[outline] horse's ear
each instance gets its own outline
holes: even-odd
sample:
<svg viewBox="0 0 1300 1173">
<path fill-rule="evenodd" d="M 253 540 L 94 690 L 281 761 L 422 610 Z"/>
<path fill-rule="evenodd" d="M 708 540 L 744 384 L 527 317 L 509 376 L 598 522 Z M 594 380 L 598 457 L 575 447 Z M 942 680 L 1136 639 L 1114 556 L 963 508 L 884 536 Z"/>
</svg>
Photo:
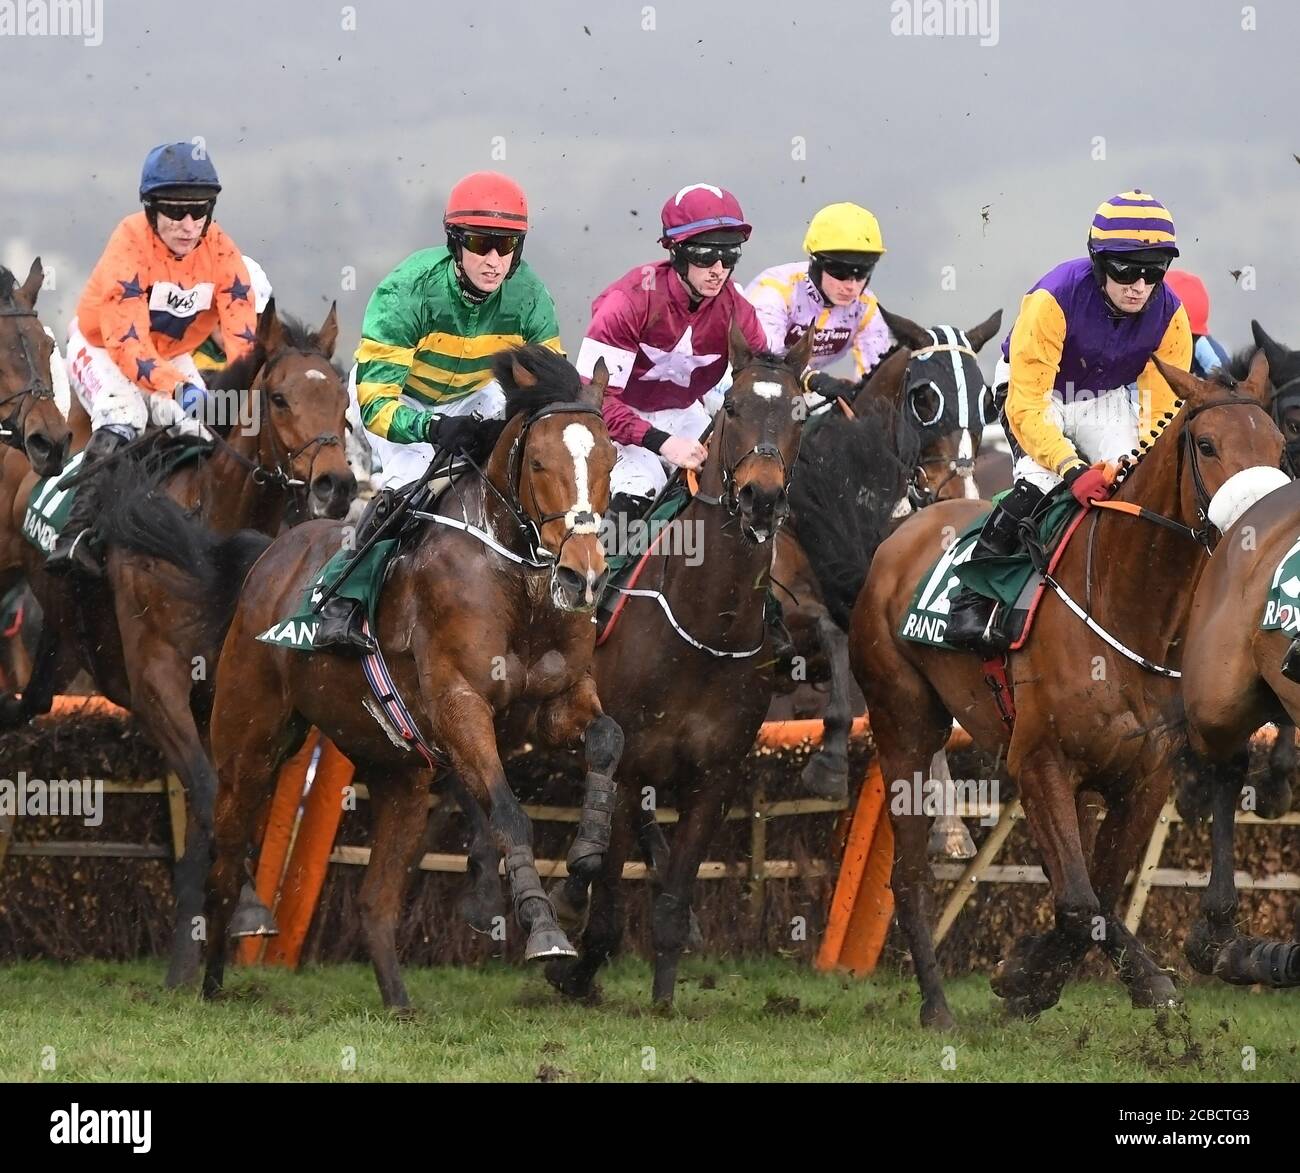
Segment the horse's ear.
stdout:
<svg viewBox="0 0 1300 1173">
<path fill-rule="evenodd" d="M 1207 383 L 1189 372 L 1166 363 L 1158 357 L 1153 355 L 1152 360 L 1158 371 L 1165 379 L 1178 398 L 1195 402 L 1202 399 Z"/>
<path fill-rule="evenodd" d="M 1288 348 L 1277 342 L 1267 334 L 1257 320 L 1252 319 L 1251 326 L 1252 334 L 1257 345 L 1266 357 L 1269 368 L 1275 376 L 1280 376 L 1291 353 Z"/>
<path fill-rule="evenodd" d="M 810 326 L 799 340 L 787 353 L 784 360 L 785 365 L 794 371 L 796 377 L 802 376 L 807 367 L 812 356 L 815 342 L 815 330 Z"/>
<path fill-rule="evenodd" d="M 902 398 L 906 371 L 911 358 L 911 351 L 902 345 L 879 364 L 864 383 L 851 404 L 856 413 L 873 401 L 886 403 L 892 407 L 899 405 Z"/>
<path fill-rule="evenodd" d="M 593 370 L 590 382 L 584 385 L 584 400 L 599 409 L 603 407 L 603 400 L 607 388 L 609 375 L 608 368 L 603 357 L 598 358 Z"/>
<path fill-rule="evenodd" d="M 933 344 L 929 331 L 902 315 L 891 313 L 882 304 L 879 311 L 895 339 L 904 346 L 914 350 L 922 349 Z"/>
<path fill-rule="evenodd" d="M 277 313 L 275 298 L 270 297 L 258 321 L 257 336 L 257 343 L 268 356 L 283 348 L 284 332 Z"/>
<path fill-rule="evenodd" d="M 39 255 L 33 262 L 28 275 L 23 284 L 18 291 L 26 305 L 30 308 L 34 308 L 44 279 L 44 271 Z"/>
<path fill-rule="evenodd" d="M 1002 319 L 1002 310 L 999 308 L 983 322 L 972 329 L 965 332 L 973 350 L 979 352 L 988 341 L 999 332 Z"/>
<path fill-rule="evenodd" d="M 511 377 L 516 387 L 522 389 L 529 389 L 535 387 L 538 383 L 537 377 L 519 361 L 517 356 L 511 356 Z"/>
<path fill-rule="evenodd" d="M 1272 395 L 1272 388 L 1270 384 L 1270 372 L 1271 364 L 1266 349 L 1262 347 L 1253 356 L 1246 380 L 1238 386 L 1249 393 L 1251 397 L 1267 407 Z"/>
<path fill-rule="evenodd" d="M 744 336 L 734 318 L 731 322 L 728 343 L 729 359 L 733 374 L 751 363 L 753 354 Z"/>
<path fill-rule="evenodd" d="M 324 355 L 327 359 L 332 358 L 337 341 L 338 330 L 337 307 L 337 301 L 331 303 L 330 309 L 316 335 L 317 344 Z"/>
</svg>

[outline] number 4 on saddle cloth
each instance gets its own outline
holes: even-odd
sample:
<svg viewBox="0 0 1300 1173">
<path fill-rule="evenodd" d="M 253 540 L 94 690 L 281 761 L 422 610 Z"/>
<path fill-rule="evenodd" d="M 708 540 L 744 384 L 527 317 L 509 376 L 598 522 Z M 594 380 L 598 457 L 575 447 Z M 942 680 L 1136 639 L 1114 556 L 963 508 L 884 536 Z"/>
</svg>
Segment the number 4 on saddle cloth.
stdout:
<svg viewBox="0 0 1300 1173">
<path fill-rule="evenodd" d="M 899 627 L 899 636 L 912 642 L 953 651 L 964 650 L 947 645 L 944 638 L 952 599 L 963 586 L 997 602 L 993 622 L 1011 651 L 1024 647 L 1046 584 L 1042 572 L 1051 573 L 1086 513 L 1064 485 L 1058 487 L 1033 515 L 1038 537 L 1025 543 L 1016 555 L 969 560 L 987 515 L 983 515 L 963 530 L 920 582 Z"/>
</svg>

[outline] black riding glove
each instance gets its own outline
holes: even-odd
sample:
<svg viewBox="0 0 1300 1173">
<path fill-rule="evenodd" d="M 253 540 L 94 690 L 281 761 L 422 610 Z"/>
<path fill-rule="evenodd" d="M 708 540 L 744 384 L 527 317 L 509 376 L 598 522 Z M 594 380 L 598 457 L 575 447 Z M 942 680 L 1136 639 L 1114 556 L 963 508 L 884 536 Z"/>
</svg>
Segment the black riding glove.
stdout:
<svg viewBox="0 0 1300 1173">
<path fill-rule="evenodd" d="M 822 399 L 834 401 L 838 397 L 851 398 L 856 386 L 852 383 L 822 372 L 807 372 L 802 381 L 804 390 L 821 397 Z"/>
<path fill-rule="evenodd" d="M 453 416 L 427 412 L 424 418 L 423 435 L 425 440 L 433 446 L 454 453 L 464 453 L 477 463 L 481 463 L 491 452 L 505 427 L 505 420 L 484 420 L 474 416 Z"/>
</svg>

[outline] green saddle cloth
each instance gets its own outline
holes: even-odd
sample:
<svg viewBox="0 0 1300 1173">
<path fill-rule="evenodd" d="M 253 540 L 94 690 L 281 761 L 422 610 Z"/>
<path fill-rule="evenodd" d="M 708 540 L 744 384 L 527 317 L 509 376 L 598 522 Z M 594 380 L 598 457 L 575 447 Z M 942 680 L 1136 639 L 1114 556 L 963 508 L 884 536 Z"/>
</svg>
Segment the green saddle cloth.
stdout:
<svg viewBox="0 0 1300 1173">
<path fill-rule="evenodd" d="M 307 652 L 314 650 L 314 640 L 321 618 L 314 609 L 323 597 L 325 591 L 338 581 L 354 551 L 342 548 L 325 563 L 304 594 L 297 613 L 274 624 L 256 637 L 260 642 Z M 375 626 L 380 592 L 392 557 L 400 543 L 400 538 L 378 541 L 352 568 L 335 593 L 339 596 L 360 602 L 365 606 L 372 630 Z"/>
<path fill-rule="evenodd" d="M 71 456 L 59 475 L 38 480 L 29 496 L 22 527 L 23 537 L 48 556 L 67 522 L 79 487 L 67 484 L 81 468 L 84 451 Z M 211 446 L 207 443 L 179 443 L 174 449 L 163 452 L 157 475 L 166 476 L 183 464 L 209 451 Z"/>
<path fill-rule="evenodd" d="M 1282 558 L 1272 576 L 1260 626 L 1261 630 L 1282 630 L 1294 636 L 1300 636 L 1300 537 Z"/>
<path fill-rule="evenodd" d="M 1006 628 L 1018 637 L 1041 579 L 1027 548 L 1012 555 L 971 560 L 971 555 L 987 514 L 969 524 L 922 578 L 899 625 L 898 636 L 913 642 L 955 651 L 943 641 L 952 597 L 964 586 L 985 597 L 995 600 L 1003 610 L 1012 612 L 1012 621 Z M 1081 508 L 1070 493 L 1060 493 L 1037 517 L 1038 544 L 1050 554 Z"/>
</svg>

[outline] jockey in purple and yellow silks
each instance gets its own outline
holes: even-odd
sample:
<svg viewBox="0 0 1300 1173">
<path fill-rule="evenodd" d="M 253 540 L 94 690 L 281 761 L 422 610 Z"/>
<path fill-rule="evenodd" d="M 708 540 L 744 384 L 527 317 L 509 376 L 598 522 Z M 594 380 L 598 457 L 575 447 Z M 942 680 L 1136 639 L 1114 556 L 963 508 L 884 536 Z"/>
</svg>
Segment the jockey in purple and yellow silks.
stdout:
<svg viewBox="0 0 1300 1173">
<path fill-rule="evenodd" d="M 1019 526 L 1062 481 L 1085 507 L 1110 492 L 1100 463 L 1117 461 L 1160 433 L 1156 422 L 1175 409 L 1177 399 L 1151 358 L 1188 370 L 1192 355 L 1192 335 L 1186 311 L 1163 277 L 1178 251 L 1173 221 L 1166 208 L 1150 195 L 1134 189 L 1111 198 L 1097 209 L 1089 236 L 1088 256 L 1065 262 L 1049 272 L 1025 295 L 994 378 L 995 389 L 1007 386 L 1004 419 L 1015 459 L 1013 487 L 988 517 L 971 558 L 1006 556 L 1019 549 Z M 988 653 L 1004 650 L 1005 640 L 995 628 L 995 602 L 964 587 L 953 599 L 944 642 Z"/>
<path fill-rule="evenodd" d="M 804 381 L 806 390 L 833 400 L 835 380 L 819 389 L 817 376 L 845 353 L 853 353 L 856 380 L 868 375 L 895 343 L 868 284 L 884 249 L 879 223 L 870 211 L 852 203 L 837 203 L 820 209 L 811 221 L 803 243 L 808 261 L 769 267 L 752 280 L 744 290 L 768 337 L 769 350 L 784 355 L 809 329 L 814 330 L 814 349 Z"/>
</svg>

